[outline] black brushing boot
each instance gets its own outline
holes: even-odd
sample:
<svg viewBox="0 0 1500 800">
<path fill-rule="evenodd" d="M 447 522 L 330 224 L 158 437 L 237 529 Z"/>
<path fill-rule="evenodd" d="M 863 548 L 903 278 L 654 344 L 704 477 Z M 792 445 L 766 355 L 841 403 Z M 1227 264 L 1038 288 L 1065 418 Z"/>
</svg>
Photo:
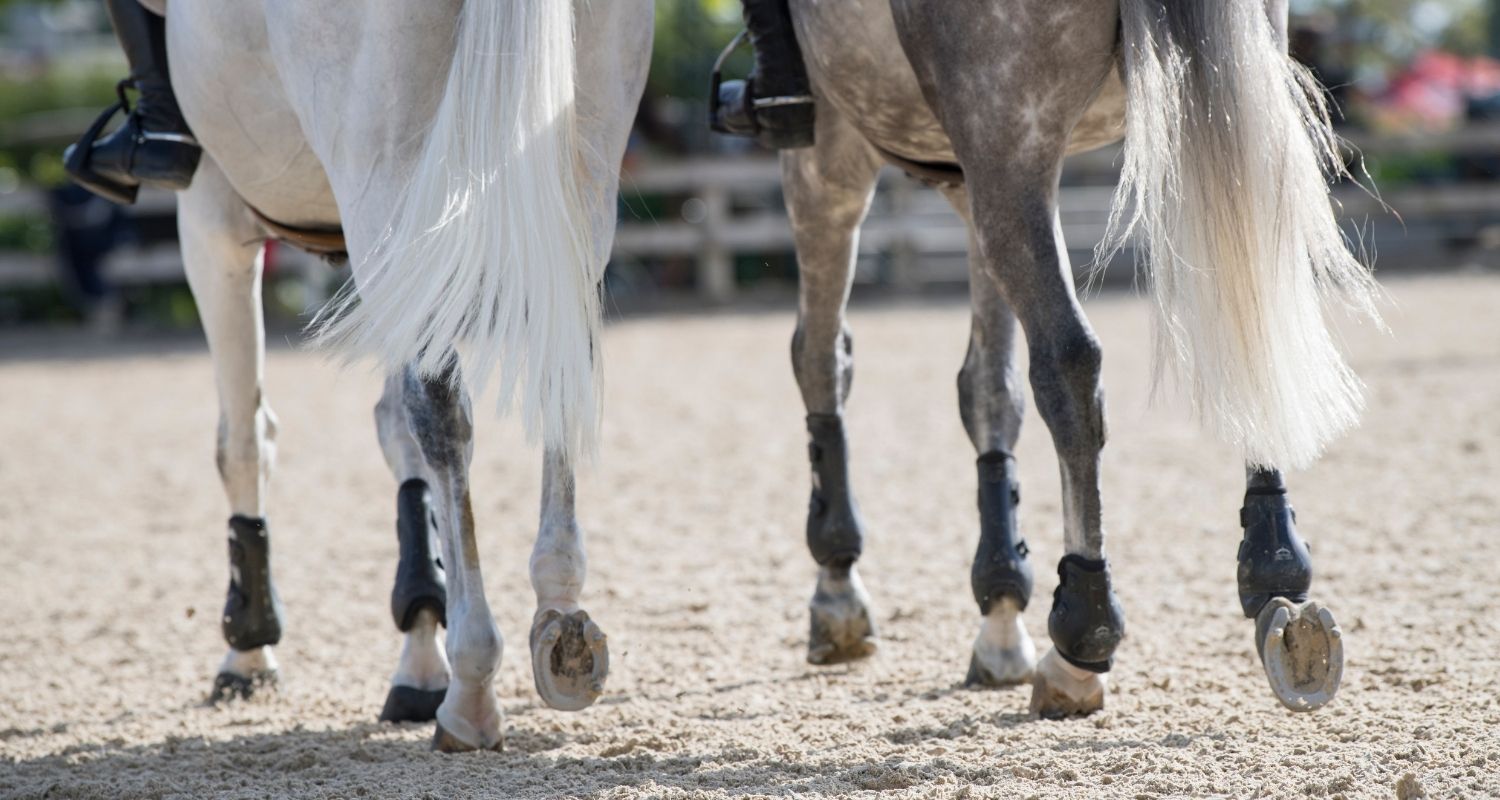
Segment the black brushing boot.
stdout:
<svg viewBox="0 0 1500 800">
<path fill-rule="evenodd" d="M 738 37 L 724 53 L 715 68 L 710 101 L 710 127 L 721 133 L 750 137 L 768 149 L 786 149 L 812 146 L 814 142 L 815 106 L 805 65 L 795 35 L 787 0 L 743 0 L 746 26 L 755 56 L 755 65 L 748 80 L 721 81 L 718 67 L 739 42 Z"/>
<path fill-rule="evenodd" d="M 137 0 L 105 0 L 115 31 L 132 70 L 131 77 L 118 84 L 120 102 L 106 111 L 64 155 L 64 166 L 74 181 L 94 193 L 119 204 L 133 204 L 141 184 L 176 190 L 188 187 L 201 157 L 201 149 L 183 118 L 171 86 L 167 60 L 165 19 L 144 8 Z M 123 125 L 106 137 L 100 138 L 101 131 L 116 112 L 124 110 L 128 117 Z M 140 94 L 133 108 L 124 94 L 130 85 Z"/>
</svg>

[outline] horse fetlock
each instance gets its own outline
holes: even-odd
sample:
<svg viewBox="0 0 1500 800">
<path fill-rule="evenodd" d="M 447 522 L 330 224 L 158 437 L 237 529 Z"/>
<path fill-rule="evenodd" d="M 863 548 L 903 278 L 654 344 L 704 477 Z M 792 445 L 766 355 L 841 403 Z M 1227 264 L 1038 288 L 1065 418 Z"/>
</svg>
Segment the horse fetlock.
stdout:
<svg viewBox="0 0 1500 800">
<path fill-rule="evenodd" d="M 1048 626 L 1055 653 L 1074 668 L 1096 673 L 1106 673 L 1112 666 L 1113 653 L 1125 634 L 1123 611 L 1112 589 L 1108 565 L 1105 560 L 1088 559 L 1076 554 L 1067 554 L 1058 564 L 1059 584 L 1056 589 Z"/>
<path fill-rule="evenodd" d="M 1239 597 L 1243 612 L 1247 617 L 1256 618 L 1273 598 L 1284 598 L 1294 603 L 1306 603 L 1312 579 L 1312 564 L 1308 548 L 1296 531 L 1296 514 L 1282 491 L 1252 492 L 1247 493 L 1241 512 L 1241 523 L 1244 533 L 1238 552 L 1237 580 Z"/>
<path fill-rule="evenodd" d="M 489 684 L 497 670 L 503 654 L 503 635 L 486 609 L 483 613 L 456 614 L 450 618 L 446 645 L 452 674 L 454 681 L 469 684 Z"/>
<path fill-rule="evenodd" d="M 271 577 L 268 528 L 264 519 L 235 515 L 230 518 L 228 546 L 231 575 L 222 620 L 222 631 L 226 641 L 236 650 L 249 650 L 279 643 L 282 631 L 282 606 Z"/>
<path fill-rule="evenodd" d="M 1024 626 L 1017 603 L 1012 598 L 1001 598 L 984 618 L 972 649 L 970 667 L 964 684 L 971 687 L 982 686 L 995 687 L 1016 685 L 1031 680 L 1037 659 L 1035 647 Z"/>
<path fill-rule="evenodd" d="M 873 654 L 878 646 L 877 632 L 872 617 L 869 598 L 853 565 L 841 567 L 824 567 L 820 569 L 817 587 L 810 604 L 810 624 L 808 662 L 821 665 L 860 659 Z"/>
<path fill-rule="evenodd" d="M 411 626 L 407 631 L 398 667 L 392 677 L 392 685 L 424 690 L 442 690 L 449 684 L 450 669 L 446 654 L 436 638 L 440 620 L 432 609 L 424 607 L 416 613 Z"/>
<path fill-rule="evenodd" d="M 821 566 L 852 564 L 862 554 L 863 538 L 861 521 L 851 493 L 848 476 L 848 450 L 841 416 L 834 414 L 811 414 L 806 418 L 809 437 L 809 459 L 812 469 L 812 486 L 806 532 L 807 544 L 816 562 Z"/>
<path fill-rule="evenodd" d="M 985 454 L 978 459 L 979 486 L 978 490 L 981 531 L 978 547 L 971 571 L 971 588 L 982 614 L 989 615 L 995 603 L 1009 599 L 1019 611 L 1027 608 L 1033 587 L 1033 571 L 1028 559 L 1029 550 L 1025 541 L 1018 537 L 1015 509 L 1019 502 L 1019 487 L 1014 475 L 1014 459 L 1010 454 L 997 451 Z"/>
<path fill-rule="evenodd" d="M 577 610 L 586 576 L 587 564 L 582 544 L 582 534 L 575 522 L 544 524 L 530 559 L 529 570 L 532 586 L 536 594 L 539 608 L 551 608 L 568 612 Z"/>
<path fill-rule="evenodd" d="M 431 493 L 425 480 L 413 479 L 403 483 L 398 492 L 397 528 L 399 557 L 391 598 L 391 609 L 396 627 L 403 632 L 411 630 L 418 613 L 427 610 L 435 615 L 439 623 L 446 623 L 446 582 L 443 564 L 438 556 L 437 528 L 438 524 Z"/>
</svg>

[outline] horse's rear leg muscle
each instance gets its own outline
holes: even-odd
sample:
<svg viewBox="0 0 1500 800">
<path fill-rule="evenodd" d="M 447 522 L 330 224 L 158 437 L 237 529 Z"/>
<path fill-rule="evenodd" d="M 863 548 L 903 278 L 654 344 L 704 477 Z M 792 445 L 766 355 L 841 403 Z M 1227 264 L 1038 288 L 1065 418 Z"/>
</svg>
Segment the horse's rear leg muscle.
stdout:
<svg viewBox="0 0 1500 800">
<path fill-rule="evenodd" d="M 603 691 L 609 667 L 606 635 L 579 605 L 587 568 L 582 531 L 575 516 L 574 471 L 561 451 L 549 450 L 544 457 L 540 528 L 530 561 L 530 578 L 538 601 L 529 638 L 535 687 L 542 698 L 550 707 L 571 711 L 589 707 Z"/>
<path fill-rule="evenodd" d="M 180 195 L 178 220 L 186 271 L 213 358 L 220 409 L 216 458 L 230 507 L 229 535 L 231 580 L 222 626 L 230 647 L 214 685 L 213 697 L 246 696 L 275 678 L 276 662 L 271 649 L 281 635 L 279 608 L 269 566 L 269 533 L 265 520 L 267 486 L 275 456 L 276 419 L 263 395 L 264 335 L 261 308 L 261 267 L 259 238 L 244 207 L 212 160 L 204 157 L 192 187 Z"/>
<path fill-rule="evenodd" d="M 500 748 L 502 744 L 502 713 L 497 703 L 493 685 L 504 643 L 485 598 L 467 472 L 472 458 L 472 418 L 469 400 L 457 374 L 422 380 L 409 370 L 402 380 L 402 395 L 410 430 L 421 451 L 428 484 L 431 488 L 447 581 L 447 654 L 452 673 L 445 699 L 436 712 L 437 726 L 434 747 L 447 751 Z"/>
<path fill-rule="evenodd" d="M 433 720 L 449 683 L 448 661 L 437 639 L 438 628 L 445 618 L 446 596 L 444 577 L 438 558 L 439 548 L 433 492 L 427 482 L 422 450 L 414 436 L 406 413 L 403 374 L 389 375 L 374 413 L 377 433 L 385 459 L 398 485 L 396 523 L 399 555 L 392 597 L 392 614 L 397 627 L 404 635 L 403 648 L 379 719 L 394 722 Z"/>
<path fill-rule="evenodd" d="M 783 184 L 792 223 L 799 266 L 799 319 L 792 343 L 792 364 L 806 406 L 813 482 L 806 539 L 820 570 L 812 602 L 808 660 L 815 665 L 865 657 L 875 650 L 875 632 L 866 596 L 854 565 L 861 553 L 863 536 L 849 481 L 848 456 L 842 413 L 852 378 L 852 342 L 843 317 L 856 263 L 858 228 L 867 211 L 881 163 L 867 143 L 831 109 L 820 109 L 815 147 L 782 153 Z"/>
<path fill-rule="evenodd" d="M 1039 664 L 1034 681 L 1033 712 L 1046 716 L 1093 711 L 1103 705 L 1104 677 L 1123 630 L 1123 619 L 1110 587 L 1100 510 L 1099 461 L 1105 437 L 1100 346 L 1078 303 L 1057 217 L 1056 186 L 1070 134 L 1113 65 L 1116 33 L 1114 13 L 1098 14 L 1097 4 L 1081 0 L 1018 4 L 1011 15 L 993 15 L 992 3 L 981 0 L 954 0 L 937 10 L 929 4 L 900 0 L 892 4 L 903 46 L 916 69 L 925 96 L 941 120 L 965 172 L 973 217 L 989 272 L 1016 313 L 1026 335 L 1034 400 L 1052 435 L 1062 474 L 1066 555 L 1059 564 L 1060 583 L 1048 623 L 1054 647 Z"/>
<path fill-rule="evenodd" d="M 966 683 L 970 685 L 1005 686 L 1031 680 L 1037 653 L 1020 617 L 1031 596 L 1032 574 L 1025 542 L 1019 538 L 1015 519 L 1019 492 L 1013 453 L 1026 403 L 1013 357 L 1017 333 L 1016 317 L 989 271 L 971 223 L 969 251 L 972 322 L 967 354 L 958 378 L 961 420 L 979 456 L 977 465 L 980 521 L 980 539 L 971 574 L 971 587 L 984 619 L 974 643 Z M 943 191 L 966 222 L 970 216 L 968 191 L 958 186 Z"/>
</svg>

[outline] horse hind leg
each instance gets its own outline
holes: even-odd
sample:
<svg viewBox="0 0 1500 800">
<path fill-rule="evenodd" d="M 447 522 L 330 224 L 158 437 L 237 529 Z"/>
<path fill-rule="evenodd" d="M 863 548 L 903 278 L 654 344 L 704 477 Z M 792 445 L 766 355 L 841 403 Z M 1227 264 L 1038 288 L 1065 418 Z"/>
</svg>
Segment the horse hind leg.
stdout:
<svg viewBox="0 0 1500 800">
<path fill-rule="evenodd" d="M 1296 530 L 1296 516 L 1288 500 L 1286 486 L 1281 473 L 1274 468 L 1247 468 L 1247 489 L 1241 513 L 1243 536 L 1238 553 L 1238 592 L 1244 614 L 1256 621 L 1255 644 L 1273 693 L 1287 709 L 1298 712 L 1314 711 L 1332 700 L 1341 682 L 1343 667 L 1342 632 L 1330 610 L 1309 597 L 1313 571 L 1309 549 Z"/>
<path fill-rule="evenodd" d="M 1032 680 L 1037 652 L 1021 618 L 1031 596 L 1033 581 L 1027 546 L 1018 534 L 1016 512 L 1020 497 L 1013 454 L 1026 404 L 1014 361 L 1017 326 L 1015 315 L 987 270 L 979 243 L 970 224 L 970 289 L 972 309 L 971 332 L 966 359 L 958 377 L 961 419 L 977 453 L 980 537 L 971 572 L 971 588 L 983 620 L 973 645 L 965 683 L 970 686 L 1012 686 Z M 967 222 L 970 216 L 968 193 L 961 186 L 943 190 L 955 209 Z"/>
<path fill-rule="evenodd" d="M 402 650 L 379 720 L 394 722 L 432 721 L 449 685 L 450 667 L 438 639 L 438 627 L 446 623 L 446 583 L 438 545 L 436 506 L 426 475 L 421 449 L 412 432 L 405 409 L 402 374 L 394 373 L 386 379 L 383 394 L 375 409 L 376 429 L 385 458 L 398 484 L 397 519 L 398 561 L 391 599 L 391 610 L 396 627 L 405 637 Z"/>
<path fill-rule="evenodd" d="M 1125 629 L 1105 559 L 1099 479 L 1100 454 L 1105 440 L 1100 345 L 1078 304 L 1057 214 L 1057 185 L 1070 134 L 1114 63 L 1117 20 L 1085 0 L 1054 0 L 1046 14 L 1030 13 L 999 21 L 981 0 L 955 0 L 939 10 L 929 4 L 900 0 L 892 5 L 905 52 L 913 61 L 927 99 L 944 125 L 965 172 L 974 225 L 987 262 L 986 269 L 1014 310 L 1027 340 L 1032 397 L 1052 436 L 1062 477 L 1065 547 L 1048 627 L 1053 647 L 1038 664 L 1033 681 L 1032 713 L 1047 717 L 1089 713 L 1103 707 L 1106 674 Z M 973 20 L 955 35 L 951 18 Z M 1000 87 L 974 76 L 996 76 Z"/>
<path fill-rule="evenodd" d="M 449 752 L 483 749 L 501 749 L 503 715 L 495 697 L 494 680 L 502 656 L 503 640 L 485 597 L 468 478 L 473 432 L 470 404 L 454 364 L 450 363 L 451 373 L 424 379 L 409 370 L 402 378 L 402 397 L 411 434 L 419 446 L 431 492 L 446 574 L 447 655 L 452 675 L 442 702 L 435 712 L 437 723 L 433 748 Z"/>
<path fill-rule="evenodd" d="M 876 650 L 876 633 L 868 601 L 855 565 L 862 552 L 863 532 L 849 480 L 847 444 L 842 411 L 852 378 L 852 340 L 843 318 L 854 271 L 858 229 L 868 209 L 881 163 L 870 147 L 830 108 L 820 109 L 815 147 L 785 151 L 782 156 L 783 184 L 792 224 L 799 266 L 799 315 L 792 345 L 792 366 L 806 406 L 813 483 L 806 532 L 807 542 L 818 567 L 818 580 L 810 606 L 809 663 L 826 664 L 866 657 Z"/>
<path fill-rule="evenodd" d="M 553 708 L 572 712 L 590 706 L 602 693 L 610 665 L 606 635 L 579 605 L 587 568 L 582 531 L 575 514 L 573 469 L 562 453 L 550 450 L 544 456 L 540 528 L 530 561 L 530 578 L 537 597 L 537 607 L 529 637 L 535 687 L 544 701 Z"/>
<path fill-rule="evenodd" d="M 210 695 L 210 701 L 247 697 L 275 682 L 279 669 L 272 649 L 282 634 L 280 603 L 271 574 L 269 529 L 265 517 L 267 488 L 275 457 L 276 419 L 263 394 L 264 336 L 261 308 L 261 268 L 259 240 L 244 206 L 212 160 L 204 158 L 192 186 L 179 197 L 180 240 L 188 279 L 200 314 L 214 364 L 220 409 L 217 443 L 217 463 L 230 508 L 228 527 L 230 582 L 220 627 L 230 648 L 222 662 Z"/>
</svg>

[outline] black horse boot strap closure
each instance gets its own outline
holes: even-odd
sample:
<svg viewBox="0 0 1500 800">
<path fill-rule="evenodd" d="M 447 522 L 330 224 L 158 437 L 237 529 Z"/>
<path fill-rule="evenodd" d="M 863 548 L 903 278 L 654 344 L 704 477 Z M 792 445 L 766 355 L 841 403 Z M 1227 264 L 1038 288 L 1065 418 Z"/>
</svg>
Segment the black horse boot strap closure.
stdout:
<svg viewBox="0 0 1500 800">
<path fill-rule="evenodd" d="M 1312 563 L 1308 547 L 1296 531 L 1296 515 L 1283 490 L 1250 490 L 1246 495 L 1240 514 L 1243 538 L 1239 546 L 1237 576 L 1239 598 L 1244 614 L 1253 619 L 1272 598 L 1281 597 L 1295 603 L 1307 602 L 1312 580 Z"/>
<path fill-rule="evenodd" d="M 847 565 L 857 560 L 862 552 L 862 526 L 848 481 L 848 451 L 841 416 L 829 414 L 809 414 L 806 419 L 809 441 L 808 451 L 813 483 L 810 499 L 806 535 L 807 544 L 816 562 L 821 566 Z"/>
<path fill-rule="evenodd" d="M 231 576 L 222 621 L 222 631 L 226 641 L 234 649 L 244 651 L 279 643 L 281 636 L 282 606 L 270 574 L 270 545 L 267 525 L 265 519 L 234 515 L 229 520 L 230 535 L 228 545 Z"/>
<path fill-rule="evenodd" d="M 1096 673 L 1108 672 L 1112 666 L 1113 653 L 1125 634 L 1124 613 L 1112 589 L 1108 564 L 1105 560 L 1088 559 L 1076 554 L 1068 554 L 1061 559 L 1058 566 L 1059 580 L 1048 622 L 1049 635 L 1058 654 L 1072 665 Z"/>
<path fill-rule="evenodd" d="M 431 493 L 425 481 L 413 479 L 403 483 L 398 492 L 397 515 L 397 532 L 399 547 L 399 557 L 391 599 L 391 609 L 397 629 L 405 633 L 413 627 L 418 612 L 425 608 L 434 612 L 440 623 L 446 625 L 446 581 L 443 565 L 433 549 L 436 539 L 436 521 Z"/>
<path fill-rule="evenodd" d="M 982 455 L 977 461 L 980 522 L 980 539 L 971 572 L 971 589 L 983 615 L 989 614 L 993 604 L 1003 598 L 1011 598 L 1021 611 L 1027 607 L 1033 588 L 1033 570 L 1027 558 L 1030 550 L 1017 533 L 1016 509 L 1020 498 L 1014 459 L 1009 453 L 997 451 Z"/>
</svg>

